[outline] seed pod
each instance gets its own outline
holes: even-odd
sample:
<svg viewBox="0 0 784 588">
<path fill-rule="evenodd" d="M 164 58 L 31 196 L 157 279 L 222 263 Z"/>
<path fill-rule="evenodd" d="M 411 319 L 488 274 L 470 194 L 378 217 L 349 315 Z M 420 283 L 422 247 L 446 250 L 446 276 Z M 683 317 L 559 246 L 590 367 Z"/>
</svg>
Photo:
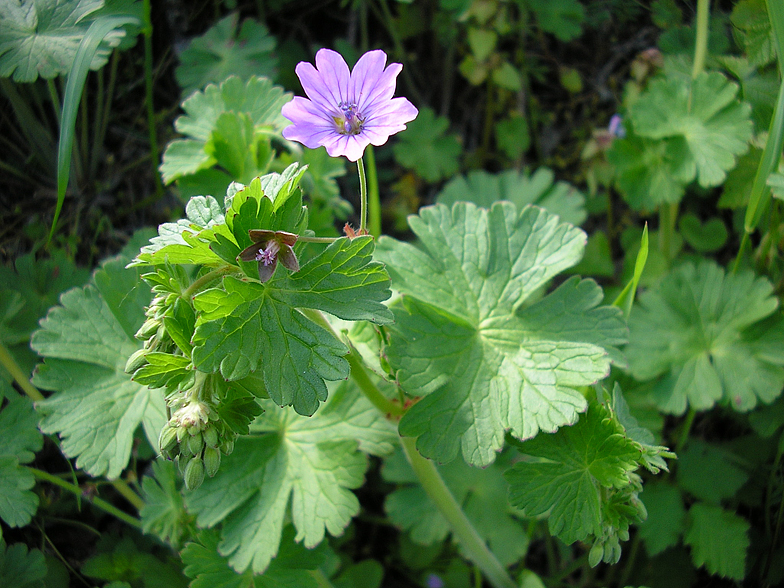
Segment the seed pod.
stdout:
<svg viewBox="0 0 784 588">
<path fill-rule="evenodd" d="M 217 472 L 219 468 L 221 460 L 221 456 L 220 451 L 216 448 L 207 446 L 204 451 L 204 463 L 207 475 L 212 478 Z"/>
<path fill-rule="evenodd" d="M 219 442 L 217 430 L 214 426 L 208 426 L 203 432 L 203 436 L 205 444 L 209 447 L 217 447 Z"/>
<path fill-rule="evenodd" d="M 183 476 L 189 462 L 193 460 L 191 456 L 185 456 L 180 453 L 175 460 L 179 471 Z"/>
<path fill-rule="evenodd" d="M 159 438 L 159 445 L 161 452 L 169 451 L 175 447 L 177 443 L 177 430 L 167 424 L 161 431 Z"/>
<path fill-rule="evenodd" d="M 196 454 L 190 450 L 190 437 L 186 435 L 184 439 L 179 443 L 179 451 L 181 456 L 188 458 L 192 457 Z"/>
<path fill-rule="evenodd" d="M 188 490 L 195 490 L 201 485 L 204 479 L 205 471 L 205 466 L 201 459 L 195 458 L 189 461 L 185 469 L 184 478 L 185 484 Z"/>
<path fill-rule="evenodd" d="M 126 363 L 125 369 L 125 373 L 129 374 L 133 374 L 137 370 L 148 363 L 146 356 L 147 350 L 145 349 L 137 349 L 128 359 Z"/>
<path fill-rule="evenodd" d="M 203 439 L 201 433 L 196 434 L 188 437 L 187 442 L 190 452 L 194 455 L 199 455 L 204 445 Z"/>
</svg>

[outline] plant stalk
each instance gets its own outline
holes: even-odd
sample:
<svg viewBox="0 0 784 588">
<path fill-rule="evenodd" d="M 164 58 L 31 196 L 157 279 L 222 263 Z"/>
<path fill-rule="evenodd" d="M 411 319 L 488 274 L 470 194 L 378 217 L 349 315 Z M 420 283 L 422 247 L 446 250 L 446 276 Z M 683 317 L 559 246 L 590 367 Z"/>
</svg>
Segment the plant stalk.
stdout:
<svg viewBox="0 0 784 588">
<path fill-rule="evenodd" d="M 0 363 L 9 373 L 26 395 L 33 401 L 40 401 L 46 399 L 39 390 L 30 382 L 28 377 L 23 372 L 16 361 L 2 342 L 0 342 Z"/>
<path fill-rule="evenodd" d="M 479 568 L 494 588 L 517 588 L 516 584 L 479 535 L 444 482 L 434 463 L 420 455 L 416 448 L 414 438 L 401 437 L 401 442 L 404 452 L 422 487 L 441 513 L 449 523 L 451 530 L 458 539 L 470 558 Z"/>
<path fill-rule="evenodd" d="M 698 0 L 696 22 L 696 37 L 694 59 L 692 73 L 692 79 L 696 78 L 703 72 L 708 52 L 709 14 L 709 10 L 710 0 Z"/>
<path fill-rule="evenodd" d="M 128 483 L 121 479 L 110 481 L 116 491 L 120 494 L 139 511 L 144 505 L 144 501 L 128 484 Z"/>
<path fill-rule="evenodd" d="M 131 526 L 141 529 L 142 525 L 141 521 L 118 509 L 108 502 L 96 496 L 91 496 L 83 491 L 80 487 L 65 481 L 47 472 L 34 468 L 25 468 L 39 479 L 60 487 L 72 493 L 79 498 L 83 498 L 105 512 L 117 518 Z"/>
<path fill-rule="evenodd" d="M 357 162 L 360 187 L 360 221 L 359 234 L 361 235 L 366 234 L 367 230 L 368 202 L 367 181 L 364 163 L 364 158 L 360 157 Z"/>
<path fill-rule="evenodd" d="M 369 145 L 366 150 L 367 161 L 368 165 L 367 171 L 368 189 L 368 200 L 369 232 L 373 237 L 377 239 L 381 236 L 382 230 L 381 226 L 382 222 L 382 215 L 376 163 L 374 151 L 372 145 Z"/>
</svg>

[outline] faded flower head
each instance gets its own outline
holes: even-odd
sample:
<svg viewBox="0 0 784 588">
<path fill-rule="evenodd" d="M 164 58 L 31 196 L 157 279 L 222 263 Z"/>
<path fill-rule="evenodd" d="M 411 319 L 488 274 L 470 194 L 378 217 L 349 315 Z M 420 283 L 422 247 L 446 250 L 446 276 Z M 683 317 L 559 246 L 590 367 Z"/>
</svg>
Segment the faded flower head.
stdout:
<svg viewBox="0 0 784 588">
<path fill-rule="evenodd" d="M 283 129 L 283 136 L 287 139 L 297 141 L 310 148 L 325 146 L 330 157 L 345 156 L 351 161 L 358 161 L 368 144 L 383 145 L 389 136 L 405 129 L 407 123 L 415 119 L 419 111 L 404 97 L 393 98 L 397 76 L 402 69 L 402 64 L 394 63 L 385 68 L 387 56 L 381 49 L 367 52 L 360 58 L 351 72 L 341 55 L 329 49 L 320 49 L 316 55 L 316 67 L 306 62 L 300 62 L 295 69 L 308 98 L 296 97 L 282 107 L 282 114 L 294 124 Z"/>
<path fill-rule="evenodd" d="M 289 232 L 251 229 L 248 236 L 255 242 L 237 255 L 237 260 L 248 261 L 258 261 L 259 278 L 262 283 L 268 281 L 274 273 L 278 260 L 288 269 L 294 272 L 299 271 L 299 264 L 292 247 L 297 241 L 297 235 Z"/>
</svg>

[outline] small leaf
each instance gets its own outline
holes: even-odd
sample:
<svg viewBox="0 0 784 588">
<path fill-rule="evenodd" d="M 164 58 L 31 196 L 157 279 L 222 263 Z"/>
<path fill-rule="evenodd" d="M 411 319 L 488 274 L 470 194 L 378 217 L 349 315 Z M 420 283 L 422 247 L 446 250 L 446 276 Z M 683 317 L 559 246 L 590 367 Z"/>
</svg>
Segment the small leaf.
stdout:
<svg viewBox="0 0 784 588">
<path fill-rule="evenodd" d="M 178 487 L 175 467 L 172 462 L 159 459 L 152 463 L 153 477 L 145 476 L 142 481 L 142 487 L 144 499 L 144 505 L 140 510 L 143 533 L 153 533 L 162 540 L 172 545 L 175 549 L 179 548 L 182 540 L 190 531 L 191 518 L 185 510 L 182 495 Z"/>
<path fill-rule="evenodd" d="M 0 412 L 0 516 L 10 527 L 21 527 L 29 524 L 38 507 L 39 501 L 38 495 L 31 490 L 36 482 L 32 473 L 21 465 L 33 461 L 35 454 L 43 446 L 43 438 L 37 426 L 38 419 L 29 400 L 11 391 L 8 404 Z"/>
<path fill-rule="evenodd" d="M 686 513 L 680 491 L 672 485 L 665 483 L 646 484 L 643 496 L 648 516 L 646 520 L 639 524 L 639 531 L 649 555 L 654 556 L 677 544 L 685 529 Z"/>
<path fill-rule="evenodd" d="M 697 503 L 688 512 L 689 529 L 683 541 L 692 547 L 692 558 L 695 566 L 700 567 L 705 566 L 708 572 L 738 581 L 744 580 L 746 555 L 750 544 L 749 535 L 750 523 L 740 516 L 716 506 Z"/>
<path fill-rule="evenodd" d="M 43 588 L 47 570 L 44 556 L 42 552 L 36 549 L 28 551 L 26 544 L 18 543 L 7 546 L 4 539 L 0 537 L 0 586 L 7 588 Z"/>
<path fill-rule="evenodd" d="M 202 89 L 210 83 L 219 84 L 232 75 L 245 75 L 249 71 L 258 76 L 273 77 L 277 68 L 277 58 L 275 54 L 276 40 L 269 32 L 265 25 L 251 18 L 245 19 L 239 28 L 239 13 L 232 13 L 219 21 L 202 36 L 193 40 L 180 56 L 180 64 L 175 71 L 175 76 L 185 96 Z"/>
<path fill-rule="evenodd" d="M 697 440 L 692 440 L 684 451 L 679 452 L 679 466 L 677 472 L 678 483 L 681 489 L 704 501 L 718 505 L 721 501 L 735 496 L 738 491 L 749 479 L 749 474 L 738 465 L 732 455 L 713 445 Z"/>
<path fill-rule="evenodd" d="M 681 138 L 686 142 L 692 160 L 690 178 L 696 177 L 701 186 L 709 187 L 721 184 L 726 177 L 726 172 L 735 166 L 737 158 L 748 150 L 748 144 L 753 132 L 750 106 L 737 100 L 738 86 L 717 72 L 701 73 L 694 81 L 684 77 L 657 78 L 631 107 L 630 114 L 636 134 L 650 139 Z"/>
<path fill-rule="evenodd" d="M 530 145 L 530 135 L 527 122 L 524 116 L 513 114 L 509 118 L 499 121 L 495 126 L 496 141 L 498 148 L 504 152 L 511 159 L 518 159 L 527 151 Z"/>
<path fill-rule="evenodd" d="M 568 42 L 578 37 L 582 31 L 582 25 L 585 18 L 585 7 L 577 0 L 525 0 L 533 11 L 542 30 L 553 34 L 561 41 Z"/>
<path fill-rule="evenodd" d="M 738 411 L 750 411 L 760 400 L 768 404 L 779 396 L 784 385 L 784 347 L 781 338 L 781 319 L 773 314 L 778 305 L 770 282 L 747 271 L 728 275 L 715 263 L 705 260 L 696 265 L 687 263 L 665 276 L 656 287 L 644 293 L 630 315 L 630 342 L 626 349 L 632 373 L 637 380 L 644 381 L 664 376 L 656 385 L 654 397 L 661 411 L 681 415 L 688 405 L 697 410 L 708 410 L 718 401 L 724 401 Z"/>
<path fill-rule="evenodd" d="M 443 178 L 450 177 L 458 171 L 460 158 L 463 148 L 456 135 L 446 135 L 450 122 L 444 117 L 437 117 L 434 111 L 429 108 L 422 108 L 417 118 L 408 124 L 408 131 L 402 134 L 398 142 L 392 147 L 396 160 L 403 166 L 414 171 L 428 182 L 436 182 Z"/>
<path fill-rule="evenodd" d="M 686 242 L 695 250 L 702 253 L 717 251 L 723 247 L 727 241 L 728 235 L 727 229 L 721 219 L 717 218 L 712 218 L 708 220 L 703 224 L 695 215 L 688 213 L 681 216 L 679 220 L 679 227 L 681 234 Z"/>
</svg>

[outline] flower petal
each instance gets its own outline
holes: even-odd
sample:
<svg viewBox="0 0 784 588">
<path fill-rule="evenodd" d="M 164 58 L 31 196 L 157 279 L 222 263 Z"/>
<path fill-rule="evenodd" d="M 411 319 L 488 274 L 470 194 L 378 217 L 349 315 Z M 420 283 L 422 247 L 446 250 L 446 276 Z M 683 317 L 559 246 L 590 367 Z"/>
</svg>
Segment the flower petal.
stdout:
<svg viewBox="0 0 784 588">
<path fill-rule="evenodd" d="M 358 111 L 364 113 L 364 108 L 368 103 L 373 94 L 377 94 L 379 81 L 383 74 L 387 56 L 382 50 L 374 50 L 363 54 L 358 61 L 351 72 L 348 97 L 350 101 L 357 104 Z M 394 82 L 391 89 L 394 93 Z"/>
<path fill-rule="evenodd" d="M 364 98 L 364 102 L 361 107 L 362 111 L 366 116 L 380 105 L 382 105 L 392 98 L 394 94 L 396 86 L 396 79 L 398 75 L 402 70 L 402 64 L 396 63 L 391 63 L 384 71 L 376 82 L 375 86 L 368 95 Z"/>
<path fill-rule="evenodd" d="M 271 278 L 274 273 L 277 266 L 277 257 L 270 265 L 266 265 L 261 261 L 258 262 L 258 268 L 259 278 L 262 283 L 267 281 Z"/>
<path fill-rule="evenodd" d="M 299 271 L 300 267 L 296 256 L 292 248 L 286 244 L 282 244 L 279 252 L 278 253 L 278 259 L 284 267 L 293 272 Z"/>
<path fill-rule="evenodd" d="M 337 113 L 337 107 L 340 101 L 340 94 L 338 90 L 325 82 L 320 72 L 311 64 L 307 62 L 301 62 L 296 66 L 295 71 L 301 83 L 306 94 L 315 105 L 325 113 Z"/>
<path fill-rule="evenodd" d="M 350 72 L 348 66 L 342 56 L 338 53 L 329 49 L 320 49 L 317 53 L 315 59 L 317 68 L 324 84 L 333 97 L 338 99 L 332 106 L 336 108 L 340 102 L 344 102 L 348 100 L 348 94 L 350 79 Z"/>
</svg>

